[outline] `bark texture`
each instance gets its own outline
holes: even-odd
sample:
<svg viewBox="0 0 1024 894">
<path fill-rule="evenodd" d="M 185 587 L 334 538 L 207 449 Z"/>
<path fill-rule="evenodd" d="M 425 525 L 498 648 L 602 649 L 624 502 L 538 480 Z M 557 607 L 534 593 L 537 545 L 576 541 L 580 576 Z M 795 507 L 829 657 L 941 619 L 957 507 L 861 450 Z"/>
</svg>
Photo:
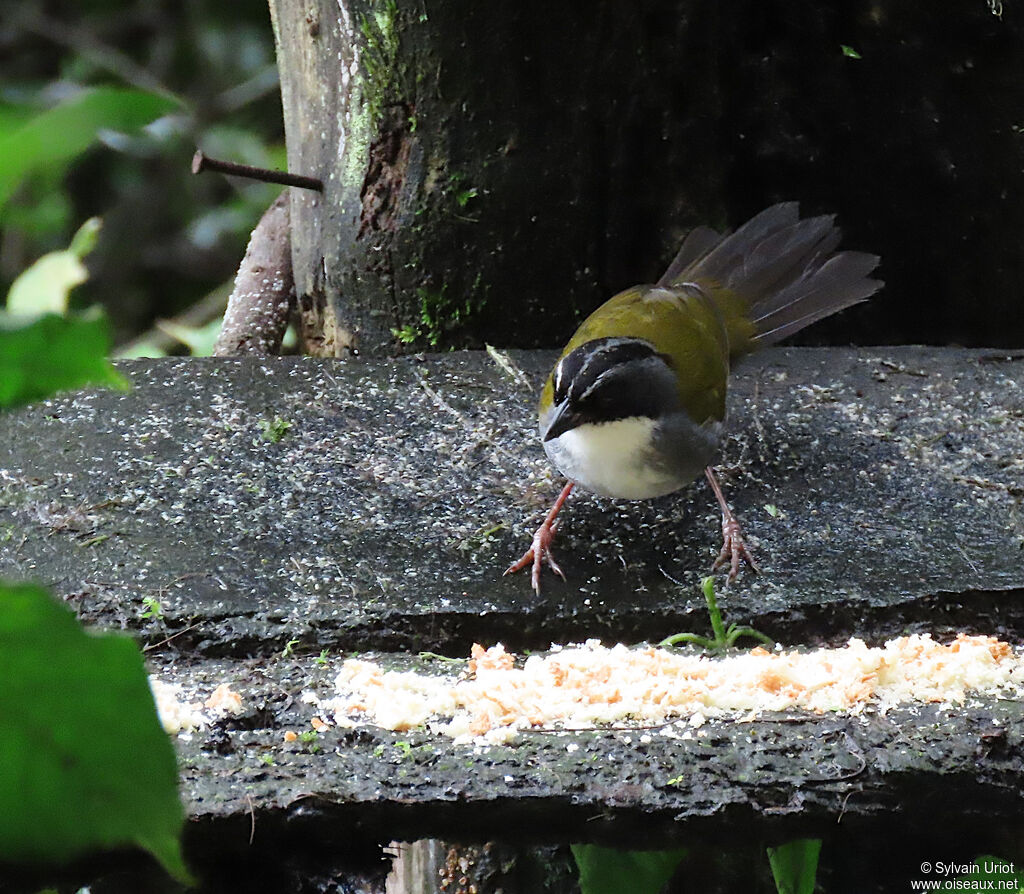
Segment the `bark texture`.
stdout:
<svg viewBox="0 0 1024 894">
<path fill-rule="evenodd" d="M 288 195 L 285 191 L 266 211 L 251 236 L 247 251 L 239 268 L 225 314 L 222 328 L 214 349 L 214 356 L 235 356 L 245 354 L 268 355 L 278 354 L 294 304 L 294 284 L 292 270 Z"/>
<path fill-rule="evenodd" d="M 697 220 L 691 196 L 706 210 L 713 202 L 715 174 L 696 149 L 717 104 L 716 89 L 694 91 L 680 82 L 652 82 L 652 73 L 667 52 L 685 52 L 697 67 L 707 57 L 708 13 L 664 22 L 672 41 L 650 45 L 650 36 L 661 28 L 631 7 L 613 4 L 585 11 L 549 6 L 350 0 L 338 4 L 274 0 L 291 170 L 324 179 L 324 196 L 293 194 L 295 268 L 303 329 L 319 353 L 388 352 L 404 345 L 436 347 L 487 342 L 531 344 L 557 341 L 603 292 L 606 283 L 657 272 L 637 268 L 637 244 L 664 242 L 665 257 L 684 226 Z M 664 179 L 677 183 L 686 169 L 693 187 L 662 196 Z M 670 94 L 682 91 L 685 116 Z M 651 130 L 659 132 L 657 153 L 652 152 Z"/>
</svg>

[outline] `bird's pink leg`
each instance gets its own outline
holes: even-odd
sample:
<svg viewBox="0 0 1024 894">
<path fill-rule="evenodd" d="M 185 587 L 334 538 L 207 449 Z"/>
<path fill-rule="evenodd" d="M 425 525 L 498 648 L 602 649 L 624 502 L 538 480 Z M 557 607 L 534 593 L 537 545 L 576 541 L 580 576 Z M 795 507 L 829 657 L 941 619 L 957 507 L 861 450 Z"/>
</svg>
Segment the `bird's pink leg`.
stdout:
<svg viewBox="0 0 1024 894">
<path fill-rule="evenodd" d="M 705 470 L 705 474 L 721 509 L 722 515 L 722 525 L 723 545 L 719 554 L 712 567 L 712 572 L 728 564 L 730 568 L 728 579 L 731 583 L 738 576 L 741 559 L 756 573 L 760 570 L 746 546 L 739 523 L 728 505 L 712 468 L 708 466 Z"/>
<path fill-rule="evenodd" d="M 540 594 L 540 576 L 542 563 L 546 563 L 555 573 L 565 579 L 565 575 L 553 558 L 551 551 L 551 544 L 557 531 L 556 517 L 576 483 L 571 481 L 566 484 L 542 523 L 535 533 L 532 545 L 520 559 L 508 567 L 504 574 L 514 573 L 532 564 L 531 581 L 536 593 Z"/>
</svg>

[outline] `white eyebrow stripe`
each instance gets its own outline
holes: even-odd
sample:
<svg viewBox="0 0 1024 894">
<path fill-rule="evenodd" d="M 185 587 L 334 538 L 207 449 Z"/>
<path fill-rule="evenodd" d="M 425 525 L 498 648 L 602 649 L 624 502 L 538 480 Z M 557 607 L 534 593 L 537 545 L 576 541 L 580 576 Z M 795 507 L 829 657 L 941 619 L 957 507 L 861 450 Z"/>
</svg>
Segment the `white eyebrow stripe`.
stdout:
<svg viewBox="0 0 1024 894">
<path fill-rule="evenodd" d="M 587 372 L 591 364 L 598 361 L 621 346 L 633 344 L 642 345 L 651 350 L 652 354 L 658 354 L 652 344 L 645 339 L 627 336 L 609 338 L 599 347 L 590 353 L 577 373 L 575 378 L 579 379 Z M 585 394 L 589 394 L 593 390 L 593 385 L 586 390 Z M 597 378 L 594 384 L 604 376 L 603 372 Z"/>
<path fill-rule="evenodd" d="M 635 341 L 640 342 L 643 340 L 626 337 L 614 337 L 608 339 L 598 347 L 590 351 L 574 378 L 576 380 L 581 379 L 589 370 L 589 366 L 622 344 L 627 344 Z M 592 391 L 593 385 L 583 393 L 588 394 Z M 603 373 L 596 378 L 595 382 L 601 378 Z"/>
<path fill-rule="evenodd" d="M 577 400 L 582 401 L 587 399 L 592 394 L 599 389 L 617 367 L 612 367 L 601 372 Z M 650 362 L 660 363 L 671 369 L 669 365 L 665 360 L 663 356 L 657 353 L 654 353 L 648 357 L 638 358 L 632 358 L 627 364 L 637 364 L 641 366 Z"/>
<path fill-rule="evenodd" d="M 579 396 L 578 400 L 582 401 L 589 397 L 608 376 L 608 370 L 599 374 L 591 385 Z"/>
</svg>

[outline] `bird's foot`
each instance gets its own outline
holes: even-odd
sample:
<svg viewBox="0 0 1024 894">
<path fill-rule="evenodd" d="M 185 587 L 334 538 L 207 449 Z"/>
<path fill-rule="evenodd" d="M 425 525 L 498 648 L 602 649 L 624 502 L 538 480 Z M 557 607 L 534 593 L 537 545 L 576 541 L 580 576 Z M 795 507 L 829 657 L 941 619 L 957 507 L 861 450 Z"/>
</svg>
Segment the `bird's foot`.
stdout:
<svg viewBox="0 0 1024 894">
<path fill-rule="evenodd" d="M 705 474 L 721 510 L 722 516 L 722 525 L 723 545 L 719 554 L 712 566 L 712 573 L 727 565 L 729 566 L 728 580 L 731 584 L 739 574 L 740 563 L 744 562 L 755 573 L 760 571 L 744 540 L 739 522 L 728 505 L 712 468 L 710 466 L 705 469 Z"/>
<path fill-rule="evenodd" d="M 540 590 L 540 577 L 542 565 L 546 564 L 565 581 L 565 575 L 553 557 L 551 550 L 551 545 L 558 528 L 556 520 L 558 514 L 575 485 L 571 481 L 566 484 L 543 522 L 534 534 L 532 545 L 520 559 L 508 567 L 504 573 L 506 575 L 517 572 L 532 565 L 531 581 L 534 590 L 539 596 Z"/>
<path fill-rule="evenodd" d="M 719 554 L 712 566 L 712 572 L 729 565 L 728 579 L 730 583 L 738 576 L 741 562 L 745 563 L 755 574 L 760 570 L 744 540 L 739 522 L 731 512 L 727 515 L 723 513 L 722 526 L 723 544 Z"/>
<path fill-rule="evenodd" d="M 504 573 L 506 575 L 517 572 L 532 565 L 531 579 L 533 588 L 536 593 L 540 594 L 540 577 L 542 565 L 546 564 L 564 580 L 565 575 L 555 560 L 551 550 L 551 544 L 557 531 L 557 524 L 550 524 L 546 520 L 535 532 L 531 546 L 520 559 L 508 567 Z"/>
</svg>

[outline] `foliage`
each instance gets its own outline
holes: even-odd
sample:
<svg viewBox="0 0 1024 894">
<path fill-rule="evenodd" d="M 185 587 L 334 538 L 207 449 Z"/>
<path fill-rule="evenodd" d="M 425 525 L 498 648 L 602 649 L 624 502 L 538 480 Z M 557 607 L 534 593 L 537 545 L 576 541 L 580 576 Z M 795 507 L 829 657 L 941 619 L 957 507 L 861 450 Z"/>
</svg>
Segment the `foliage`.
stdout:
<svg viewBox="0 0 1024 894">
<path fill-rule="evenodd" d="M 771 646 L 775 644 L 771 638 L 748 626 L 742 626 L 732 623 L 726 628 L 724 624 L 714 591 L 714 576 L 705 576 L 701 582 L 701 589 L 707 605 L 713 634 L 711 638 L 692 633 L 678 633 L 665 638 L 658 644 L 664 647 L 686 643 L 694 645 L 711 652 L 719 652 L 734 646 L 740 638 L 751 638 L 759 641 L 764 645 Z"/>
<path fill-rule="evenodd" d="M 657 894 L 675 871 L 678 864 L 687 856 L 688 850 L 646 851 L 624 851 L 592 845 L 579 845 L 572 845 L 572 852 L 579 868 L 581 894 L 620 894 L 627 891 L 633 894 Z"/>
<path fill-rule="evenodd" d="M 774 848 L 768 847 L 768 857 L 779 894 L 813 894 L 815 886 L 818 862 L 822 844 L 821 839 L 798 839 Z"/>
<path fill-rule="evenodd" d="M 387 0 L 374 8 L 370 16 L 360 16 L 360 29 L 365 45 L 361 68 L 364 79 L 368 109 L 372 123 L 377 124 L 386 103 L 398 99 L 395 81 L 399 46 L 397 22 L 398 13 L 396 0 Z"/>
<path fill-rule="evenodd" d="M 418 324 L 407 324 L 399 328 L 392 328 L 391 333 L 401 343 L 409 345 L 419 342 L 436 349 L 454 332 L 479 310 L 483 303 L 479 277 L 470 293 L 460 299 L 450 295 L 446 283 L 438 290 L 422 287 L 416 288 L 419 302 L 420 319 Z"/>
<path fill-rule="evenodd" d="M 202 326 L 194 327 L 168 320 L 157 320 L 157 328 L 186 347 L 193 356 L 211 356 L 222 327 L 222 319 L 218 318 Z"/>
<path fill-rule="evenodd" d="M 744 849 L 729 848 L 710 855 L 691 848 L 659 851 L 625 851 L 591 845 L 573 845 L 572 849 L 579 871 L 581 894 L 619 894 L 625 890 L 635 894 L 660 894 L 670 879 L 689 879 L 692 873 L 701 877 L 700 889 L 725 890 L 742 883 L 744 890 L 764 890 L 761 872 L 763 857 Z M 813 894 L 821 845 L 820 838 L 794 841 L 768 850 L 768 860 L 778 894 Z M 676 890 L 674 880 L 671 890 Z"/>
<path fill-rule="evenodd" d="M 174 748 L 159 723 L 140 653 L 131 639 L 115 634 L 85 634 L 72 613 L 35 585 L 0 584 L 0 738 L 4 743 L 4 759 L 0 764 L 0 861 L 65 861 L 90 851 L 134 844 L 149 850 L 174 877 L 188 880 L 178 840 L 185 819 L 177 791 Z"/>
<path fill-rule="evenodd" d="M 134 844 L 149 850 L 177 880 L 190 881 L 179 844 L 184 815 L 177 793 L 175 753 L 159 722 L 140 653 L 134 643 L 122 636 L 85 634 L 73 614 L 36 585 L 0 583 L 0 739 L 4 744 L 0 773 L 0 862 L 61 863 L 92 851 Z M 85 384 L 128 385 L 106 359 L 111 340 L 102 311 L 69 312 L 70 291 L 88 277 L 82 261 L 96 244 L 100 221 L 92 218 L 81 227 L 66 250 L 47 254 L 14 281 L 0 316 L 0 408 L 8 408 Z"/>
<path fill-rule="evenodd" d="M 0 408 L 8 408 L 46 397 L 58 391 L 91 384 L 127 388 L 127 380 L 113 368 L 107 359 L 110 347 L 110 337 L 106 321 L 101 312 L 67 313 L 70 291 L 87 277 L 82 260 L 95 244 L 100 222 L 91 218 L 76 234 L 68 249 L 44 256 L 15 281 L 7 297 L 7 310 L 0 313 Z"/>
<path fill-rule="evenodd" d="M 88 148 L 103 130 L 129 132 L 139 129 L 177 106 L 176 100 L 139 90 L 118 88 L 96 88 L 83 90 L 52 108 L 32 116 L 29 120 L 0 134 L 0 210 L 17 188 L 29 174 L 55 169 L 65 165 Z"/>
<path fill-rule="evenodd" d="M 54 314 L 48 314 L 26 323 L 13 323 L 8 315 L 0 315 L 0 408 L 7 408 L 44 398 L 57 391 L 79 387 L 87 384 L 126 388 L 126 381 L 105 359 L 111 342 L 105 318 L 97 314 L 66 317 Z"/>
<path fill-rule="evenodd" d="M 279 416 L 276 416 L 272 419 L 264 419 L 260 421 L 260 429 L 263 439 L 277 444 L 285 435 L 291 427 L 291 423 Z"/>
<path fill-rule="evenodd" d="M 966 874 L 958 877 L 960 890 L 1011 890 L 1019 892 L 1024 891 L 1024 871 L 1017 869 L 1013 862 L 991 855 L 979 855 L 972 860 L 973 868 Z M 953 888 L 952 884 L 947 880 L 947 888 Z M 1017 884 L 1015 888 L 1007 887 L 1013 883 Z"/>
<path fill-rule="evenodd" d="M 8 313 L 15 316 L 35 316 L 46 313 L 63 314 L 68 310 L 71 289 L 87 281 L 88 273 L 83 262 L 86 256 L 95 246 L 101 226 L 99 218 L 91 218 L 78 230 L 67 249 L 50 253 L 42 257 L 16 279 L 9 290 L 6 304 Z"/>
<path fill-rule="evenodd" d="M 91 278 L 74 293 L 76 306 L 100 304 L 108 311 L 116 341 L 125 342 L 153 325 L 154 319 L 176 317 L 233 276 L 252 228 L 280 187 L 231 181 L 219 175 L 192 176 L 189 161 L 198 145 L 211 155 L 272 168 L 284 165 L 283 129 L 268 5 L 258 0 L 227 4 L 166 5 L 158 0 L 57 0 L 46 4 L 16 4 L 4 20 L 4 78 L 0 86 L 0 147 L 19 145 L 24 152 L 0 153 L 0 216 L 0 295 L 18 274 L 42 255 L 66 244 L 80 220 L 102 214 L 105 228 L 89 264 Z M 36 149 L 26 149 L 30 138 L 36 139 Z"/>
</svg>

